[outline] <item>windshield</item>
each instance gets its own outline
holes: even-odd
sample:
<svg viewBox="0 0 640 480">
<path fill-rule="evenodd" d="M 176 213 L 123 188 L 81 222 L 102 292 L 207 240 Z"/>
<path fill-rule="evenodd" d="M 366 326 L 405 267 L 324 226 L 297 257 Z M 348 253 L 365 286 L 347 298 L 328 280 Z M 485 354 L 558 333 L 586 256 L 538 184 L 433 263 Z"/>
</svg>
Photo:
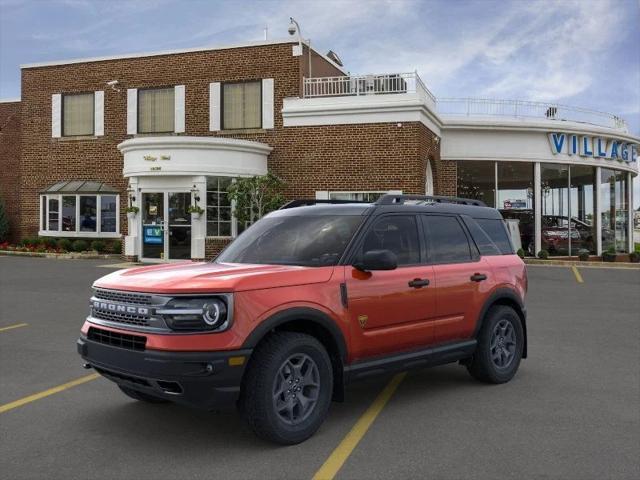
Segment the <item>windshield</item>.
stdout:
<svg viewBox="0 0 640 480">
<path fill-rule="evenodd" d="M 216 263 L 238 263 L 313 266 L 332 266 L 337 264 L 351 238 L 362 221 L 363 216 L 317 216 L 285 216 L 265 217 L 252 226 L 227 247 L 216 260 Z"/>
</svg>

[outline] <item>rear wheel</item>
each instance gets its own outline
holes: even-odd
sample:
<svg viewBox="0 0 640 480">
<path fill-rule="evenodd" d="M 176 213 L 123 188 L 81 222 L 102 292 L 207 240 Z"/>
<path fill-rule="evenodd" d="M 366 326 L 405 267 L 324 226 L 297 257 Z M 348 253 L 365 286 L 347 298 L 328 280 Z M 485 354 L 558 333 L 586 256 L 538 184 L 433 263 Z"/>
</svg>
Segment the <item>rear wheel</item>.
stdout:
<svg viewBox="0 0 640 480">
<path fill-rule="evenodd" d="M 519 366 L 523 351 L 524 337 L 520 317 L 513 308 L 506 306 L 495 306 L 490 309 L 484 321 L 477 339 L 478 343 L 476 352 L 467 366 L 469 373 L 475 378 L 484 382 L 497 384 L 507 382 L 513 378 Z"/>
<path fill-rule="evenodd" d="M 280 444 L 296 444 L 308 439 L 316 432 L 326 417 L 331 400 L 333 385 L 333 375 L 331 361 L 325 349 L 320 342 L 310 335 L 292 332 L 277 332 L 268 337 L 258 346 L 253 354 L 244 380 L 240 402 L 241 410 L 251 429 L 261 438 Z"/>
<path fill-rule="evenodd" d="M 166 403 L 169 401 L 162 398 L 151 395 L 120 385 L 118 385 L 119 389 L 127 396 L 136 400 L 151 403 Z"/>
</svg>

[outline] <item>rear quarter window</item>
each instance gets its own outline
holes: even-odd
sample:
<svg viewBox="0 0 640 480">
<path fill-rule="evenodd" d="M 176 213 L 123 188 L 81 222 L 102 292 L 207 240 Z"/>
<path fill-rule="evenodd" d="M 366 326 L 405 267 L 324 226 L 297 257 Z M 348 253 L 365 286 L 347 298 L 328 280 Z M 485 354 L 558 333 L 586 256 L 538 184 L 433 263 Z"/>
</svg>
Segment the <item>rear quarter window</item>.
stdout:
<svg viewBox="0 0 640 480">
<path fill-rule="evenodd" d="M 488 253 L 494 248 L 486 245 L 486 239 L 484 242 L 481 235 L 478 236 L 481 238 L 476 238 L 476 235 L 472 233 L 480 251 L 484 255 L 509 254 L 515 253 L 503 219 L 475 219 L 475 221 L 497 249 L 498 249 L 499 253 Z M 482 242 L 487 253 L 483 252 L 483 247 L 480 246 Z"/>
</svg>

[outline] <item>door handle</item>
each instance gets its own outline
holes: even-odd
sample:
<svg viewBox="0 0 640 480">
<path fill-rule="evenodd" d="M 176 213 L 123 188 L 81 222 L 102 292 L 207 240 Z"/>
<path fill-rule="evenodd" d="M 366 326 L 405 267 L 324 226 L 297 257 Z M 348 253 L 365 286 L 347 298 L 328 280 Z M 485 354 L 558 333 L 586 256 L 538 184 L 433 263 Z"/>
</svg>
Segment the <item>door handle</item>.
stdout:
<svg viewBox="0 0 640 480">
<path fill-rule="evenodd" d="M 475 273 L 470 278 L 471 281 L 478 282 L 483 281 L 487 279 L 487 277 L 485 274 Z"/>
<path fill-rule="evenodd" d="M 417 278 L 413 280 L 408 282 L 408 285 L 413 288 L 420 288 L 424 286 L 428 286 L 430 282 L 428 279 L 423 279 Z"/>
</svg>

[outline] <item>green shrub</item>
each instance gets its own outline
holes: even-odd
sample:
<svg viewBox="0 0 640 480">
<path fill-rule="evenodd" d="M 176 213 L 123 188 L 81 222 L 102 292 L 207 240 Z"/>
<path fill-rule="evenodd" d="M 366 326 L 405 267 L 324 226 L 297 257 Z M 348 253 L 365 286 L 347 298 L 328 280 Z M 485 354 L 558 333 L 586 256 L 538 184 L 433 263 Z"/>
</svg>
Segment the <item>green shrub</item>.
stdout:
<svg viewBox="0 0 640 480">
<path fill-rule="evenodd" d="M 72 250 L 72 241 L 67 238 L 61 238 L 63 239 L 59 239 L 57 245 L 59 249 L 63 250 L 68 252 Z"/>
<path fill-rule="evenodd" d="M 525 251 L 521 248 L 517 250 L 517 255 L 522 259 L 524 259 L 525 255 Z"/>
<path fill-rule="evenodd" d="M 110 243 L 109 247 L 109 251 L 112 253 L 117 254 L 121 254 L 122 244 L 121 240 L 115 240 Z"/>
<path fill-rule="evenodd" d="M 72 249 L 76 252 L 82 252 L 87 250 L 88 246 L 87 242 L 84 240 L 78 239 L 80 240 L 75 240 L 72 244 Z"/>
<path fill-rule="evenodd" d="M 29 245 L 33 246 L 38 244 L 38 238 L 36 237 L 25 237 L 19 242 L 19 246 L 27 246 Z"/>
<path fill-rule="evenodd" d="M 53 249 L 57 248 L 58 242 L 55 238 L 47 237 L 40 237 L 37 239 L 39 245 L 42 245 L 49 249 Z"/>
<path fill-rule="evenodd" d="M 590 254 L 588 250 L 584 249 L 580 249 L 578 252 L 578 256 L 579 260 L 584 261 L 588 261 L 590 256 Z"/>
<path fill-rule="evenodd" d="M 106 245 L 104 241 L 100 240 L 95 240 L 91 242 L 91 249 L 96 251 L 100 253 L 104 252 L 106 248 Z"/>
<path fill-rule="evenodd" d="M 602 257 L 603 261 L 608 262 L 615 262 L 617 254 L 614 246 L 610 246 L 603 254 Z"/>
<path fill-rule="evenodd" d="M 640 252 L 636 251 L 631 253 L 630 252 L 629 258 L 630 256 L 630 261 L 633 263 L 640 263 Z"/>
<path fill-rule="evenodd" d="M 549 255 L 549 253 L 547 250 L 543 249 L 539 251 L 537 255 L 539 259 L 548 259 Z"/>
</svg>

